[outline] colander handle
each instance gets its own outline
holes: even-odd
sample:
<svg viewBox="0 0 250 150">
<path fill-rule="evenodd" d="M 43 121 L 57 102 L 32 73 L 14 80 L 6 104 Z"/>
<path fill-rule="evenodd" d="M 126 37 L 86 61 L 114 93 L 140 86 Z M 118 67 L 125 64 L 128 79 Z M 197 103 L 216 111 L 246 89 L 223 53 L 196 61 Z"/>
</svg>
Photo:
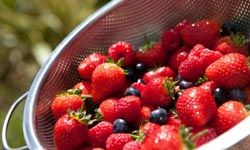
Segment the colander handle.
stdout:
<svg viewBox="0 0 250 150">
<path fill-rule="evenodd" d="M 20 103 L 21 102 L 27 97 L 28 93 L 27 91 L 26 93 L 25 93 L 14 102 L 11 106 L 5 118 L 2 129 L 2 141 L 4 150 L 21 150 L 29 148 L 26 146 L 21 147 L 17 148 L 12 148 L 8 145 L 7 140 L 7 131 L 9 123 L 10 120 L 12 115 L 13 115 L 13 113 L 16 108 Z"/>
</svg>

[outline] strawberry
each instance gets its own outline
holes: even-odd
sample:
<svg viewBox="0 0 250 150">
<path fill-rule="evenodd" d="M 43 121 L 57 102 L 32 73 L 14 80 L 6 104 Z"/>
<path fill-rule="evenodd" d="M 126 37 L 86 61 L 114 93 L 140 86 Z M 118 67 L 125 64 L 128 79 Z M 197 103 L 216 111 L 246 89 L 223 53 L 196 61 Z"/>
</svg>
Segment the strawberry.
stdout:
<svg viewBox="0 0 250 150">
<path fill-rule="evenodd" d="M 151 113 L 153 109 L 153 107 L 149 106 L 142 106 L 140 113 L 140 122 L 145 122 L 149 121 L 149 118 Z"/>
<path fill-rule="evenodd" d="M 220 52 L 216 51 L 213 51 L 209 49 L 205 49 L 201 52 L 200 57 L 200 58 L 205 68 L 207 68 L 209 65 L 223 56 Z"/>
<path fill-rule="evenodd" d="M 112 129 L 113 127 L 111 123 L 104 121 L 103 121 L 99 123 L 90 129 L 89 130 L 88 135 L 89 137 L 89 141 L 93 147 L 98 147 L 105 148 L 106 141 L 108 137 L 112 134 Z"/>
<path fill-rule="evenodd" d="M 78 69 L 79 74 L 85 79 L 88 80 L 90 80 L 93 72 L 97 65 L 98 67 L 98 65 L 103 63 L 107 60 L 106 56 L 103 55 L 98 53 L 94 53 L 89 55 L 79 64 Z"/>
<path fill-rule="evenodd" d="M 118 109 L 120 113 L 121 118 L 122 118 L 128 122 L 132 123 L 136 123 L 137 122 L 139 117 L 140 117 L 141 105 L 141 103 L 140 98 L 139 98 L 135 96 L 128 96 L 121 98 L 118 102 Z"/>
<path fill-rule="evenodd" d="M 124 145 L 122 150 L 141 150 L 141 143 L 140 143 L 136 141 L 133 141 L 129 142 Z"/>
<path fill-rule="evenodd" d="M 197 147 L 198 147 L 209 142 L 210 141 L 216 138 L 217 136 L 215 129 L 211 127 L 203 127 L 201 128 L 195 128 L 192 130 L 193 136 L 190 137 L 194 143 L 196 148 Z"/>
<path fill-rule="evenodd" d="M 132 140 L 132 139 L 129 134 L 121 133 L 117 133 L 115 134 L 111 134 L 108 138 L 106 142 L 106 149 L 109 150 L 122 150 L 124 145 L 127 143 L 131 142 Z"/>
<path fill-rule="evenodd" d="M 139 130 L 145 133 L 146 136 L 149 136 L 153 133 L 158 129 L 161 127 L 158 125 L 158 124 L 150 122 L 149 122 L 145 123 L 145 124 L 141 126 Z"/>
<path fill-rule="evenodd" d="M 200 127 L 205 125 L 215 116 L 217 107 L 214 99 L 211 93 L 205 91 L 198 87 L 193 87 L 186 89 L 183 93 L 178 99 L 176 105 L 176 109 L 178 113 L 179 117 L 184 124 L 188 126 Z"/>
<path fill-rule="evenodd" d="M 140 82 L 134 82 L 136 83 L 132 83 L 131 86 L 132 87 L 140 91 L 140 93 L 143 93 L 144 90 L 146 85 Z"/>
<path fill-rule="evenodd" d="M 196 45 L 191 49 L 189 54 L 188 57 L 189 58 L 198 57 L 199 59 L 202 52 L 205 48 L 203 45 L 199 44 Z"/>
<path fill-rule="evenodd" d="M 211 81 L 207 81 L 198 86 L 200 87 L 200 88 L 212 94 L 213 94 L 214 91 L 217 87 L 218 89 L 218 87 L 215 82 Z"/>
<path fill-rule="evenodd" d="M 111 96 L 114 94 L 118 93 L 126 87 L 126 83 L 125 74 L 122 68 L 121 68 L 115 64 L 109 63 L 104 63 L 98 66 L 97 66 L 93 72 L 92 79 L 92 87 L 93 99 L 96 104 L 100 104 L 102 101 L 103 100 L 109 96 Z"/>
<path fill-rule="evenodd" d="M 85 114 L 81 112 L 77 112 L 71 111 L 70 113 L 65 115 L 58 119 L 54 127 L 54 140 L 57 148 L 61 150 L 67 150 L 79 148 L 83 143 L 87 141 L 88 137 L 88 130 L 87 121 L 89 120 L 90 116 L 85 116 Z"/>
<path fill-rule="evenodd" d="M 213 48 L 213 47 L 215 44 L 220 35 L 220 31 L 218 23 L 214 20 L 200 20 L 190 25 L 187 25 L 181 30 L 181 34 L 182 38 L 187 45 L 194 46 L 197 44 L 201 44 L 208 48 Z"/>
<path fill-rule="evenodd" d="M 147 83 L 151 80 L 157 77 L 167 77 L 171 78 L 169 77 L 175 78 L 176 74 L 170 67 L 164 67 L 166 66 L 158 68 L 155 70 L 154 70 L 147 72 L 143 75 L 143 80 L 146 84 Z"/>
<path fill-rule="evenodd" d="M 103 119 L 103 120 L 107 121 L 111 123 L 113 123 L 115 119 L 119 118 L 119 112 L 117 107 L 118 105 L 118 99 L 114 98 L 109 98 L 111 99 L 107 99 L 102 102 L 99 107 L 98 111 L 102 117 Z"/>
<path fill-rule="evenodd" d="M 192 57 L 187 59 L 181 63 L 178 70 L 179 74 L 181 77 L 182 78 L 186 80 L 194 82 L 198 80 L 204 73 L 205 67 L 201 60 L 202 59 L 200 59 L 196 57 Z"/>
<path fill-rule="evenodd" d="M 157 107 L 158 106 L 162 107 L 167 106 L 171 103 L 174 92 L 175 85 L 176 83 L 171 80 L 172 79 L 162 77 L 158 77 L 149 81 L 149 82 L 146 86 L 143 93 L 142 94 L 142 102 L 143 104 Z"/>
<path fill-rule="evenodd" d="M 216 117 L 212 120 L 211 125 L 216 131 L 217 134 L 219 135 L 223 133 L 231 128 L 247 117 L 248 115 L 247 111 L 242 103 L 236 101 L 230 100 L 223 104 L 217 109 L 217 113 Z"/>
<path fill-rule="evenodd" d="M 171 126 L 167 125 L 163 125 L 158 129 L 148 136 L 147 136 L 142 145 L 142 150 L 182 150 L 186 148 L 186 147 L 183 142 L 181 137 L 178 133 L 177 131 L 173 130 L 173 128 Z"/>
<path fill-rule="evenodd" d="M 187 26 L 187 25 L 191 25 L 192 24 L 188 21 L 184 19 L 185 20 L 183 20 L 177 24 L 175 26 L 173 29 L 174 30 L 179 34 L 180 34 L 181 30 Z"/>
<path fill-rule="evenodd" d="M 163 48 L 161 43 L 151 43 L 147 42 L 144 46 L 137 51 L 136 55 L 137 61 L 144 64 L 148 66 L 146 67 L 153 67 L 165 64 L 166 63 L 167 55 Z"/>
<path fill-rule="evenodd" d="M 85 105 L 83 101 L 79 95 L 73 93 L 71 94 L 68 92 L 66 92 L 55 96 L 52 101 L 51 108 L 53 114 L 55 119 L 57 120 L 58 119 L 62 116 L 66 114 L 68 110 L 75 110 L 75 111 L 81 108 L 84 108 L 85 106 Z M 70 91 L 77 92 L 81 93 L 81 90 L 77 89 L 76 90 L 72 90 Z"/>
<path fill-rule="evenodd" d="M 173 128 L 174 126 L 174 130 L 175 128 L 177 132 L 178 130 L 182 124 L 182 122 L 179 118 L 175 116 L 171 116 L 168 121 L 167 124 L 168 125 L 172 126 Z"/>
<path fill-rule="evenodd" d="M 215 51 L 219 51 L 220 53 L 224 55 L 230 53 L 240 53 L 246 56 L 248 56 L 248 48 L 246 44 L 244 43 L 245 41 L 245 36 L 239 33 L 231 36 L 228 36 L 220 38 L 216 43 L 215 47 L 214 48 Z"/>
<path fill-rule="evenodd" d="M 108 56 L 112 58 L 115 62 L 117 62 L 121 59 L 125 60 L 124 61 L 122 66 L 126 67 L 127 66 L 131 66 L 134 62 L 135 58 L 135 54 L 133 48 L 132 50 L 132 45 L 126 42 L 121 42 L 121 41 L 116 43 L 110 46 L 112 47 L 109 47 L 108 52 Z"/>
<path fill-rule="evenodd" d="M 249 81 L 249 70 L 247 58 L 245 56 L 238 53 L 231 53 L 225 55 L 207 67 L 205 72 L 205 76 L 210 80 L 214 81 L 219 87 L 228 88 L 241 88 L 245 86 Z"/>
<path fill-rule="evenodd" d="M 186 46 L 184 46 L 180 48 L 172 54 L 169 61 L 169 65 L 175 70 L 177 71 L 180 65 L 183 61 L 187 59 L 190 49 Z"/>
<path fill-rule="evenodd" d="M 180 34 L 177 34 L 179 33 L 172 29 L 170 30 L 168 30 L 163 33 L 162 38 L 162 46 L 165 51 L 170 53 L 176 51 L 181 45 L 181 39 Z"/>
<path fill-rule="evenodd" d="M 87 95 L 92 95 L 91 91 L 92 92 L 91 82 L 85 81 L 83 81 L 78 83 L 72 88 L 75 89 L 80 89 L 81 91 L 81 95 L 84 95 L 82 96 Z"/>
</svg>

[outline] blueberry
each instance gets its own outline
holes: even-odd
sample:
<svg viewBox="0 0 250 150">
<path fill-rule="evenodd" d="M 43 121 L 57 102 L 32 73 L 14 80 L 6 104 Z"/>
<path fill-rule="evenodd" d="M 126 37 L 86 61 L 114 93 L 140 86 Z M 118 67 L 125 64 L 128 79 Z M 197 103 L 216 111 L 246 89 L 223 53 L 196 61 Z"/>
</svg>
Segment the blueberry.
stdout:
<svg viewBox="0 0 250 150">
<path fill-rule="evenodd" d="M 214 97 L 216 101 L 217 105 L 220 105 L 227 101 L 226 96 L 226 91 L 224 89 L 220 88 L 216 88 L 214 91 Z"/>
<path fill-rule="evenodd" d="M 145 84 L 145 81 L 143 79 L 139 79 L 138 78 L 137 83 Z"/>
<path fill-rule="evenodd" d="M 159 108 L 151 112 L 149 120 L 150 120 L 150 122 L 156 123 L 162 125 L 166 123 L 168 119 L 167 112 L 166 110 L 162 108 Z"/>
<path fill-rule="evenodd" d="M 186 89 L 190 87 L 194 86 L 193 82 L 188 81 L 184 80 L 181 80 L 179 83 L 180 90 L 181 89 Z"/>
<path fill-rule="evenodd" d="M 228 21 L 224 23 L 223 22 L 222 29 L 222 33 L 220 33 L 224 36 L 229 35 L 232 33 L 236 33 L 237 32 L 236 28 L 235 23 L 232 22 L 232 21 Z"/>
<path fill-rule="evenodd" d="M 181 77 L 178 73 L 176 77 L 175 76 L 175 81 L 179 81 L 183 79 Z"/>
<path fill-rule="evenodd" d="M 125 96 L 133 95 L 139 97 L 141 96 L 140 91 L 133 87 L 128 87 L 130 88 L 127 88 L 125 92 Z"/>
<path fill-rule="evenodd" d="M 113 133 L 127 133 L 128 131 L 128 125 L 125 120 L 121 119 L 116 119 L 113 123 Z"/>
<path fill-rule="evenodd" d="M 237 100 L 241 102 L 244 102 L 246 100 L 246 96 L 242 90 L 238 89 L 233 89 L 227 92 L 227 99 L 230 100 Z"/>
<path fill-rule="evenodd" d="M 126 73 L 126 79 L 130 81 L 136 81 L 137 79 L 136 75 L 133 69 L 131 68 L 124 68 L 124 69 Z"/>
<path fill-rule="evenodd" d="M 139 64 L 136 64 L 135 68 L 136 72 L 140 73 L 144 73 L 147 69 L 147 66 L 146 65 L 142 63 L 137 63 Z"/>
</svg>

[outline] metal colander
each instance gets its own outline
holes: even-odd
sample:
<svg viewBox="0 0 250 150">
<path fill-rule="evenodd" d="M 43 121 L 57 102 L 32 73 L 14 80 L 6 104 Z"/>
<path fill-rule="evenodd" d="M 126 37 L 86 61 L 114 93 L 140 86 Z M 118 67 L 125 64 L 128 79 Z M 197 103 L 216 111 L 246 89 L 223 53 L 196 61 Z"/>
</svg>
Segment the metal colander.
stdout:
<svg viewBox="0 0 250 150">
<path fill-rule="evenodd" d="M 86 21 L 82 23 L 65 38 L 57 47 L 46 64 L 42 67 L 34 80 L 29 92 L 25 105 L 23 127 L 25 138 L 28 148 L 33 149 L 55 149 L 53 137 L 53 128 L 55 123 L 50 109 L 51 99 L 58 92 L 70 88 L 82 79 L 77 73 L 77 67 L 80 62 L 85 56 L 94 52 L 106 53 L 109 46 L 118 41 L 127 41 L 133 44 L 135 48 L 141 45 L 146 34 L 150 39 L 158 39 L 164 30 L 172 27 L 179 22 L 184 19 L 195 21 L 202 19 L 214 19 L 221 23 L 229 20 L 233 20 L 238 28 L 248 34 L 250 33 L 250 0 L 245 0 L 237 1 L 231 0 L 142 0 L 114 0 L 106 5 L 91 16 Z M 232 149 L 236 148 L 247 149 L 248 142 L 250 138 L 245 138 L 250 132 L 250 120 L 249 117 L 238 126 L 221 136 L 217 139 L 203 146 L 199 149 L 224 149 L 230 147 L 242 139 L 244 140 L 232 147 Z"/>
</svg>

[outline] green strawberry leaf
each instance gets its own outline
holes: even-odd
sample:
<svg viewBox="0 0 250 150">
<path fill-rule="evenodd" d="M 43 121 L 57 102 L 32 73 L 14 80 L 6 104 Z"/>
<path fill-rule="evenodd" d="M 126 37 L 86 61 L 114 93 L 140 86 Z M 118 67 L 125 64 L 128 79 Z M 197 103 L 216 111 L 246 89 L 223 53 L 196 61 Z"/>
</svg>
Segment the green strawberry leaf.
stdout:
<svg viewBox="0 0 250 150">
<path fill-rule="evenodd" d="M 137 130 L 136 130 L 131 133 L 133 134 L 130 134 L 131 138 L 136 141 L 140 143 L 142 143 L 144 140 L 146 136 L 146 135 L 143 131 Z"/>
<path fill-rule="evenodd" d="M 208 79 L 208 78 L 204 76 L 202 77 L 200 77 L 196 83 L 195 84 L 195 85 L 199 85 L 209 80 Z"/>
<path fill-rule="evenodd" d="M 166 77 L 163 82 L 164 86 L 167 90 L 169 96 L 173 99 L 175 99 L 175 96 L 174 98 L 176 84 L 179 83 L 177 81 L 173 81 L 173 79 L 168 77 Z"/>
<path fill-rule="evenodd" d="M 236 34 L 232 34 L 231 37 L 232 41 L 238 46 L 243 46 L 246 42 L 246 37 L 243 33 L 237 32 Z"/>
<path fill-rule="evenodd" d="M 250 104 L 247 104 L 243 106 L 245 107 L 247 111 L 250 111 Z"/>
<path fill-rule="evenodd" d="M 180 126 L 178 131 L 180 136 L 181 136 L 182 139 L 188 150 L 193 150 L 195 147 L 195 145 L 191 139 L 190 141 L 190 128 L 186 127 L 183 125 L 181 126 Z"/>
<path fill-rule="evenodd" d="M 106 61 L 106 63 L 115 63 L 114 59 L 113 59 L 110 57 L 108 57 Z"/>
</svg>

